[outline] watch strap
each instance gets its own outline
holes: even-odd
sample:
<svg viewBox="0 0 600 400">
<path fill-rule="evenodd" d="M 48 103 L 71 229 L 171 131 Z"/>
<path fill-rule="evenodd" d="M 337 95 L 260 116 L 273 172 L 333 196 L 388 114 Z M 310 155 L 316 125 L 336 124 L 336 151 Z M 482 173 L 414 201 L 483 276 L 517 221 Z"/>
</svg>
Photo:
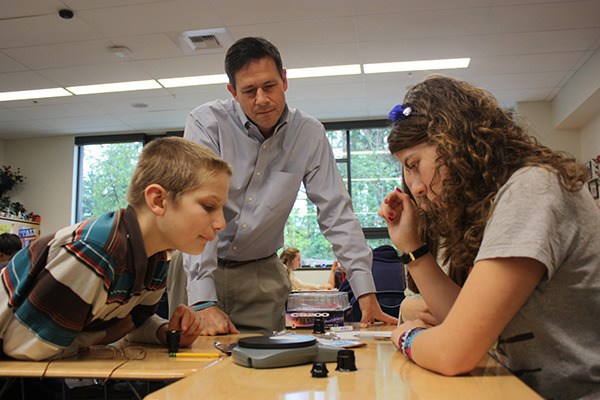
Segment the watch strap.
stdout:
<svg viewBox="0 0 600 400">
<path fill-rule="evenodd" d="M 423 256 L 429 252 L 429 249 L 428 244 L 424 244 L 424 245 L 414 251 L 403 254 L 400 258 L 400 261 L 405 265 Z"/>
</svg>

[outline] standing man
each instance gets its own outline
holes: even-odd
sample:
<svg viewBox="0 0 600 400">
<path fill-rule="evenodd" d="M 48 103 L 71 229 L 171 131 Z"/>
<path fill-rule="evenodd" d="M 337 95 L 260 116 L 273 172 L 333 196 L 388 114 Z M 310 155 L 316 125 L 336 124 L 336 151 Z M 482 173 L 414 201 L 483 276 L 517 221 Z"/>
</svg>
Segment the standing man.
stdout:
<svg viewBox="0 0 600 400">
<path fill-rule="evenodd" d="M 398 321 L 382 312 L 374 294 L 376 290 L 370 270 L 372 257 L 338 169 L 323 126 L 319 121 L 299 110 L 288 108 L 285 98 L 288 83 L 279 52 L 276 47 L 263 38 L 248 37 L 239 40 L 229 48 L 225 61 L 225 69 L 229 79 L 227 87 L 233 98 L 225 101 L 216 100 L 197 107 L 188 116 L 184 137 L 207 146 L 234 166 L 234 173 L 230 184 L 229 199 L 224 211 L 227 225 L 216 241 L 209 243 L 201 256 L 185 255 L 183 261 L 188 277 L 188 301 L 200 317 L 203 335 L 237 333 L 238 329 L 272 331 L 284 329 L 284 309 L 290 290 L 290 284 L 276 251 L 283 246 L 283 231 L 301 184 L 305 186 L 308 197 L 317 207 L 319 224 L 324 235 L 332 245 L 336 256 L 347 269 L 349 282 L 360 303 L 364 324 L 377 320 L 393 324 Z"/>
</svg>

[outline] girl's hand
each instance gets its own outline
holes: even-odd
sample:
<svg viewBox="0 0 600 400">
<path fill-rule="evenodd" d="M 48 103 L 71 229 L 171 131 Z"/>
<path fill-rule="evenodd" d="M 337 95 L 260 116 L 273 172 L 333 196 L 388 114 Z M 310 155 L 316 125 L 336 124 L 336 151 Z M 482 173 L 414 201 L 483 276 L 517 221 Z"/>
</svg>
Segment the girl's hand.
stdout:
<svg viewBox="0 0 600 400">
<path fill-rule="evenodd" d="M 392 332 L 391 339 L 392 342 L 397 349 L 401 350 L 400 340 L 403 334 L 408 330 L 414 327 L 418 327 L 427 328 L 424 322 L 420 320 L 413 320 L 404 323 L 400 325 Z"/>
<path fill-rule="evenodd" d="M 412 297 L 408 297 L 402 301 L 400 308 L 400 312 L 402 316 L 403 321 L 417 320 L 421 320 L 427 325 L 432 326 L 439 325 L 439 321 L 433 315 L 430 311 L 425 302 L 422 298 Z"/>
<path fill-rule="evenodd" d="M 396 190 L 388 194 L 380 206 L 378 213 L 387 223 L 389 235 L 392 242 L 398 250 L 404 253 L 412 251 L 422 246 L 422 242 L 419 234 L 419 221 L 417 213 L 417 207 L 407 194 L 403 193 L 398 187 Z"/>
</svg>

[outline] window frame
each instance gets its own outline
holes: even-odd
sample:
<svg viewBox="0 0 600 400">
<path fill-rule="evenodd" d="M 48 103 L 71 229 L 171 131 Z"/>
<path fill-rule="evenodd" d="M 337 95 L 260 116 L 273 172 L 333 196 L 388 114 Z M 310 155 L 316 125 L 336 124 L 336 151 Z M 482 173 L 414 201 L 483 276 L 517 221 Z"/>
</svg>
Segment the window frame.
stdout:
<svg viewBox="0 0 600 400">
<path fill-rule="evenodd" d="M 83 181 L 83 155 L 84 157 L 83 147 L 87 145 L 96 145 L 141 142 L 143 147 L 151 141 L 161 137 L 174 136 L 183 137 L 183 131 L 174 131 L 161 134 L 150 135 L 145 133 L 129 134 L 100 135 L 92 136 L 77 136 L 74 141 L 76 156 L 76 181 L 74 199 L 74 222 L 82 222 L 82 194 L 81 196 Z"/>
<path fill-rule="evenodd" d="M 352 175 L 351 168 L 352 158 L 350 148 L 351 150 L 351 144 L 350 131 L 357 129 L 372 129 L 389 127 L 389 120 L 385 119 L 375 119 L 371 120 L 341 121 L 323 122 L 326 131 L 345 131 L 346 139 L 346 158 L 336 158 L 337 163 L 345 162 L 348 182 L 347 189 L 351 198 L 353 198 L 352 191 Z M 365 227 L 361 225 L 365 239 L 389 239 L 389 234 L 387 228 L 383 227 Z"/>
<path fill-rule="evenodd" d="M 75 143 L 77 154 L 76 171 L 77 177 L 75 199 L 75 218 L 78 222 L 81 217 L 81 194 L 83 174 L 82 175 L 83 163 L 83 146 L 97 144 L 109 144 L 142 141 L 144 146 L 150 141 L 160 137 L 173 136 L 183 137 L 184 130 L 166 132 L 162 134 L 150 135 L 145 133 L 133 134 L 100 135 L 94 136 L 81 136 L 75 138 Z M 351 142 L 350 130 L 359 129 L 372 129 L 389 127 L 389 121 L 386 119 L 370 119 L 365 120 L 339 121 L 322 122 L 326 131 L 341 131 L 345 132 L 346 152 L 345 157 L 335 159 L 337 163 L 346 163 L 347 189 L 350 196 L 352 199 L 352 169 Z M 362 227 L 362 230 L 367 240 L 372 239 L 385 239 L 390 237 L 386 227 Z"/>
</svg>

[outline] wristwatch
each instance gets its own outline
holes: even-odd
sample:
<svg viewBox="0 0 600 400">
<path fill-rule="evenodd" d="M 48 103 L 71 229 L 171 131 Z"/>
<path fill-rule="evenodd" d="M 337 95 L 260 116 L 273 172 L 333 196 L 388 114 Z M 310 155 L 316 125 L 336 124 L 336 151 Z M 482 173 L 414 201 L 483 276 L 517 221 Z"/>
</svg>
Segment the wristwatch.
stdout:
<svg viewBox="0 0 600 400">
<path fill-rule="evenodd" d="M 400 261 L 405 265 L 417 259 L 418 258 L 423 256 L 429 252 L 429 248 L 427 244 L 424 244 L 424 245 L 414 251 L 403 254 L 400 258 Z"/>
</svg>

